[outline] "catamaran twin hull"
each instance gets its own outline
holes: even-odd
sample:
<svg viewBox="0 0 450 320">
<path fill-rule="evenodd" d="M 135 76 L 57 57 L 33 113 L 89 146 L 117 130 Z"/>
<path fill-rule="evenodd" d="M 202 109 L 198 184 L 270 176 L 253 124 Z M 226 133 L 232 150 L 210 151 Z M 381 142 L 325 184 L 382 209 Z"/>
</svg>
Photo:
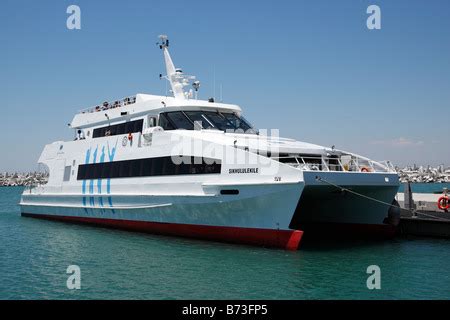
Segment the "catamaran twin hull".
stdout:
<svg viewBox="0 0 450 320">
<path fill-rule="evenodd" d="M 243 118 L 241 107 L 232 104 L 218 103 L 212 99 L 200 100 L 196 98 L 200 83 L 174 66 L 168 50 L 168 38 L 162 34 L 159 46 L 163 51 L 167 74 L 164 78 L 170 82 L 173 97 L 140 94 L 82 110 L 75 116 L 70 124 L 76 135 L 75 140 L 66 142 L 58 141 L 46 146 L 38 162 L 48 168 L 49 179 L 47 184 L 25 190 L 20 204 L 22 215 L 27 216 L 174 235 L 296 249 L 302 237 L 304 227 L 325 224 L 360 226 L 376 226 L 377 231 L 395 223 L 389 208 L 398 189 L 398 177 L 392 167 L 351 153 L 294 140 L 276 137 L 265 138 Z M 180 142 L 188 139 L 195 148 L 179 148 Z M 257 161 L 231 161 L 224 155 L 233 155 L 240 159 L 252 159 Z M 183 161 L 177 163 L 177 155 L 183 155 Z M 184 90 L 191 83 L 192 89 Z"/>
<path fill-rule="evenodd" d="M 398 188 L 398 175 L 386 173 L 367 173 L 302 171 L 284 165 L 276 175 L 281 181 L 274 181 L 274 177 L 263 177 L 264 181 L 246 181 L 247 174 L 230 178 L 229 172 L 246 172 L 257 177 L 256 171 L 231 169 L 224 165 L 218 173 L 173 175 L 133 178 L 92 179 L 79 181 L 79 185 L 55 187 L 42 186 L 24 192 L 21 203 L 22 215 L 33 217 L 80 223 L 87 223 L 108 227 L 147 232 L 290 249 L 297 249 L 304 231 L 313 226 L 329 230 L 327 226 L 333 224 L 332 230 L 339 232 L 350 226 L 364 234 L 369 228 L 382 233 L 393 230 L 393 226 L 387 221 L 389 207 L 343 191 L 328 183 L 351 189 L 361 194 L 389 203 L 393 200 Z M 80 177 L 83 165 L 71 175 Z M 100 164 L 92 164 L 94 170 L 101 170 Z"/>
</svg>

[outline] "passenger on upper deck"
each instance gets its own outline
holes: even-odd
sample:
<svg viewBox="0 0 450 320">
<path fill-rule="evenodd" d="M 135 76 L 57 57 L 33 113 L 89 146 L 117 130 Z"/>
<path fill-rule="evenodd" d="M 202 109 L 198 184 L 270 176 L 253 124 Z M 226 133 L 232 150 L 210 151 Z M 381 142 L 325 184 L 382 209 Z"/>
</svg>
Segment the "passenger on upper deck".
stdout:
<svg viewBox="0 0 450 320">
<path fill-rule="evenodd" d="M 103 110 L 108 110 L 110 107 L 108 102 L 104 102 L 103 105 L 102 110 L 105 111 Z"/>
</svg>

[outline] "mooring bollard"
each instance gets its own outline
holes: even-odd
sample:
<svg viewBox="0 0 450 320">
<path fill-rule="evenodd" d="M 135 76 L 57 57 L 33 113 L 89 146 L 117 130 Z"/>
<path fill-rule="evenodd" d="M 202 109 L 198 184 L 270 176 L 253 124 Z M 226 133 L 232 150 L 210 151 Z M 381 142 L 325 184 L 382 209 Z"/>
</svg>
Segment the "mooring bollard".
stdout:
<svg viewBox="0 0 450 320">
<path fill-rule="evenodd" d="M 417 214 L 415 210 L 416 208 L 416 206 L 414 202 L 410 183 L 409 181 L 404 184 L 404 205 L 405 209 L 410 210 L 412 213 L 413 211 L 413 217 L 417 217 Z"/>
</svg>

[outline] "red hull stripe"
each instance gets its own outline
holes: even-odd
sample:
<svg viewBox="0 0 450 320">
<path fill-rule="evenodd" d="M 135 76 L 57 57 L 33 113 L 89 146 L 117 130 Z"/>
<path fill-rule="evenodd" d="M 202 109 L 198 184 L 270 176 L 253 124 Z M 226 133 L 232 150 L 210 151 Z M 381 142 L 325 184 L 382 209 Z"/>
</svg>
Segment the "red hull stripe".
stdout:
<svg viewBox="0 0 450 320">
<path fill-rule="evenodd" d="M 296 230 L 283 230 L 267 229 L 213 226 L 186 224 L 165 223 L 141 221 L 110 219 L 83 217 L 46 215 L 36 214 L 22 213 L 22 216 L 76 223 L 91 224 L 105 227 L 158 234 L 170 235 L 235 243 L 238 243 L 283 248 L 289 250 L 297 250 L 304 231 Z"/>
</svg>

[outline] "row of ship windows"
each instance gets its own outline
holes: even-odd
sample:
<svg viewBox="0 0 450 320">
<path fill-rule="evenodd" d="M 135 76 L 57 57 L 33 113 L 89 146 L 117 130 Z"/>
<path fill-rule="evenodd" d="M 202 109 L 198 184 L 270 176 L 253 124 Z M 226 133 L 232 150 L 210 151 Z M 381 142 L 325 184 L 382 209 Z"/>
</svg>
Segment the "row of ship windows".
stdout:
<svg viewBox="0 0 450 320">
<path fill-rule="evenodd" d="M 175 111 L 173 112 L 166 112 L 159 115 L 159 125 L 165 130 L 184 129 L 188 130 L 201 129 L 217 129 L 222 131 L 233 130 L 239 130 L 243 132 L 256 132 L 251 125 L 247 123 L 245 119 L 239 117 L 233 113 L 223 113 L 207 111 Z M 94 129 L 93 134 L 93 138 L 126 134 L 140 132 L 142 132 L 144 119 L 140 119 L 119 124 Z M 152 122 L 150 126 L 156 125 L 156 117 L 151 117 Z"/>
<path fill-rule="evenodd" d="M 139 119 L 139 120 L 132 121 L 106 127 L 105 127 L 94 129 L 93 134 L 93 138 L 97 138 L 99 137 L 119 135 L 138 132 L 142 131 L 143 123 L 143 119 Z"/>
<path fill-rule="evenodd" d="M 174 164 L 172 157 L 168 156 L 166 157 L 138 159 L 90 164 L 79 165 L 78 169 L 77 180 L 99 179 L 118 178 L 143 177 L 154 176 L 174 175 L 197 174 L 216 174 L 221 172 L 221 164 L 219 160 L 197 157 L 183 157 L 184 163 L 178 164 Z"/>
</svg>

